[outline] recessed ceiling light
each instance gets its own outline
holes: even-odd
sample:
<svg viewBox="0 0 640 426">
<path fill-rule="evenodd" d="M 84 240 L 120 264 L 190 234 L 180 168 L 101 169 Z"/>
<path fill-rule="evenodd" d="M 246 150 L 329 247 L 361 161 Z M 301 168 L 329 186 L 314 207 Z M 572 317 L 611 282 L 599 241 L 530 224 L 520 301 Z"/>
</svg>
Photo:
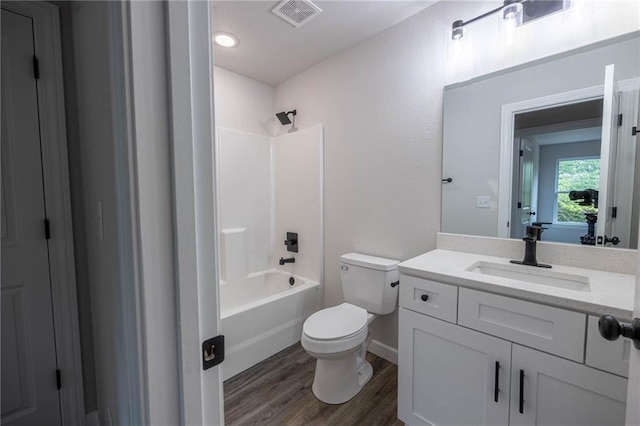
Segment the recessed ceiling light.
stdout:
<svg viewBox="0 0 640 426">
<path fill-rule="evenodd" d="M 214 43 L 220 46 L 225 47 L 234 47 L 238 45 L 238 40 L 236 36 L 230 33 L 224 32 L 215 32 L 214 35 Z"/>
</svg>

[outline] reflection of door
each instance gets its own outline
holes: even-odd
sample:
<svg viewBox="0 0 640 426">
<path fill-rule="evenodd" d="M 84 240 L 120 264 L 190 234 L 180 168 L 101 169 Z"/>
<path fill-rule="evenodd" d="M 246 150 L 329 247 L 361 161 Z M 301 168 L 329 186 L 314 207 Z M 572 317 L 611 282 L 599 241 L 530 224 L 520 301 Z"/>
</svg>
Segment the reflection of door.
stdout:
<svg viewBox="0 0 640 426">
<path fill-rule="evenodd" d="M 519 163 L 518 186 L 518 198 L 516 208 L 516 216 L 514 222 L 518 225 L 513 228 L 511 238 L 522 238 L 525 233 L 526 227 L 534 221 L 537 210 L 537 189 L 539 146 L 527 138 L 519 137 Z"/>
<path fill-rule="evenodd" d="M 32 65 L 34 50 L 32 19 L 3 9 L 1 14 L 2 40 L 1 50 L 2 132 L 1 144 L 2 168 L 2 211 L 1 328 L 1 380 L 2 392 L 1 401 L 2 423 L 8 425 L 61 424 L 58 391 L 56 385 L 56 360 L 47 243 L 44 226 L 45 212 L 36 87 Z"/>
<path fill-rule="evenodd" d="M 613 224 L 615 220 L 614 207 L 615 176 L 617 156 L 617 141 L 619 96 L 619 92 L 615 78 L 614 65 L 607 65 L 605 72 L 602 132 L 601 143 L 601 163 L 599 196 L 597 234 L 597 245 L 605 245 L 604 235 L 609 238 L 613 237 Z"/>
</svg>

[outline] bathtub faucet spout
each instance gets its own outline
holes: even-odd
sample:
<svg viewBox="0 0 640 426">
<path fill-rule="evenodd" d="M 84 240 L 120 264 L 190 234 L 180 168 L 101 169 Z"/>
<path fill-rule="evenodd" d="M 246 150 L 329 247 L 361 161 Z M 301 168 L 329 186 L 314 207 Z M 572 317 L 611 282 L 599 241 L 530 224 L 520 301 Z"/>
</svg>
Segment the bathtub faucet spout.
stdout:
<svg viewBox="0 0 640 426">
<path fill-rule="evenodd" d="M 286 258 L 280 258 L 279 263 L 281 265 L 285 265 L 287 263 L 295 263 L 295 258 L 290 258 L 284 259 Z"/>
</svg>

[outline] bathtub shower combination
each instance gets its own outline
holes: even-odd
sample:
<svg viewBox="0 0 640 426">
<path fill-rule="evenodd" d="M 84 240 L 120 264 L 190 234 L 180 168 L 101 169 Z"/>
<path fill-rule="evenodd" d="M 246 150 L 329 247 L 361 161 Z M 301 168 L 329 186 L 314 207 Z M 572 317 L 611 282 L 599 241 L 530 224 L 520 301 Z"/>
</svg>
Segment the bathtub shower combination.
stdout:
<svg viewBox="0 0 640 426">
<path fill-rule="evenodd" d="M 221 280 L 220 284 L 221 326 L 225 339 L 225 361 L 223 365 L 224 380 L 230 378 L 300 340 L 304 321 L 321 307 L 322 295 L 322 126 L 315 127 L 276 137 L 259 136 L 226 129 L 217 129 L 216 147 L 217 153 Z M 284 243 L 288 232 L 298 232 L 298 253 L 290 253 Z M 296 259 L 293 263 L 280 264 L 279 258 Z"/>
<path fill-rule="evenodd" d="M 240 285 L 236 283 L 222 283 L 220 291 L 222 306 L 222 329 L 225 336 L 226 353 L 223 371 L 225 380 L 287 347 L 299 341 L 304 321 L 319 309 L 320 289 L 319 283 L 306 278 L 295 276 L 276 270 L 252 274 Z M 294 283 L 290 284 L 291 277 Z"/>
</svg>

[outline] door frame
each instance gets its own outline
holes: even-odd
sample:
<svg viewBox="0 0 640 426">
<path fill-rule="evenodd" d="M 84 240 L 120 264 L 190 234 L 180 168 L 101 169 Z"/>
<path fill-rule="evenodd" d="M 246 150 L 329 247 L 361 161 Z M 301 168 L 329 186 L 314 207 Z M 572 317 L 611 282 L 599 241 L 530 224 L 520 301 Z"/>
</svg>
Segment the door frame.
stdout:
<svg viewBox="0 0 640 426">
<path fill-rule="evenodd" d="M 522 101 L 503 105 L 501 111 L 500 161 L 499 178 L 497 237 L 510 238 L 510 229 L 513 189 L 512 177 L 514 172 L 514 138 L 515 134 L 514 127 L 516 114 L 535 111 L 541 109 L 566 105 L 602 98 L 604 93 L 604 84 L 591 87 Z"/>
<path fill-rule="evenodd" d="M 38 108 L 40 124 L 42 164 L 45 202 L 47 214 L 50 223 L 51 237 L 48 241 L 54 328 L 57 364 L 62 374 L 62 388 L 58 391 L 63 424 L 85 424 L 84 394 L 77 299 L 72 219 L 67 143 L 59 12 L 58 7 L 49 3 L 39 1 L 34 2 L 2 2 L 2 8 L 32 18 L 33 24 L 35 54 L 38 58 L 41 72 L 37 82 Z"/>
<path fill-rule="evenodd" d="M 203 371 L 201 346 L 203 339 L 219 334 L 220 325 L 215 194 L 213 90 L 212 13 L 209 2 L 109 2 L 110 23 L 109 27 L 114 125 L 114 143 L 117 182 L 121 277 L 126 334 L 123 351 L 127 366 L 122 373 L 131 425 L 164 422 L 184 424 L 223 424 L 221 366 Z M 150 232 L 163 237 L 150 237 Z"/>
<path fill-rule="evenodd" d="M 203 371 L 202 341 L 220 334 L 219 278 L 216 197 L 214 99 L 213 86 L 212 12 L 210 2 L 169 2 L 167 7 L 170 102 L 173 185 L 176 284 L 178 299 L 179 370 L 181 418 L 181 424 L 224 424 L 222 377 L 220 365 Z"/>
</svg>

